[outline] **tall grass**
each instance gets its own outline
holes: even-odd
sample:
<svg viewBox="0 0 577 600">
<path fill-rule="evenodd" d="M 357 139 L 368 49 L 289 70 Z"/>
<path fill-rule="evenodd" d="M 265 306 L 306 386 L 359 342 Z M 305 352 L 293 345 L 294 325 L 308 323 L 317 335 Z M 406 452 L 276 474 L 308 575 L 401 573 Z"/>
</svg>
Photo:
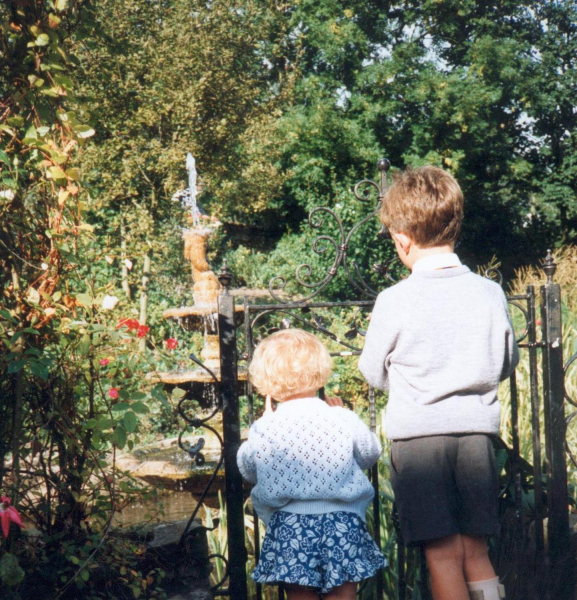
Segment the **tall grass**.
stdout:
<svg viewBox="0 0 577 600">
<path fill-rule="evenodd" d="M 555 259 L 558 266 L 553 280 L 561 285 L 562 296 L 563 338 L 564 357 L 567 362 L 577 351 L 577 247 L 570 246 L 555 252 Z M 529 352 L 523 348 L 517 372 L 519 439 L 521 456 L 532 463 L 533 459 L 532 440 Z M 545 276 L 536 266 L 519 270 L 509 289 L 510 294 L 525 294 L 528 285 L 535 285 L 537 298 L 537 321 L 538 339 L 540 339 L 540 327 L 539 286 L 545 283 Z M 507 445 L 512 446 L 511 407 L 511 396 L 509 382 L 504 382 L 499 390 L 502 407 L 501 420 L 501 435 Z M 565 383 L 567 394 L 577 402 L 577 360 L 567 371 Z M 542 389 L 543 376 L 540 353 L 538 357 L 541 435 L 541 445 L 544 450 L 543 414 Z M 577 422 L 571 422 L 568 428 L 567 435 L 568 444 L 577 458 Z M 525 326 L 525 322 L 518 308 L 512 307 L 511 312 L 514 323 L 520 332 Z M 570 478 L 575 479 L 575 465 L 569 463 Z M 577 408 L 567 403 L 566 411 L 567 415 L 577 410 Z"/>
</svg>

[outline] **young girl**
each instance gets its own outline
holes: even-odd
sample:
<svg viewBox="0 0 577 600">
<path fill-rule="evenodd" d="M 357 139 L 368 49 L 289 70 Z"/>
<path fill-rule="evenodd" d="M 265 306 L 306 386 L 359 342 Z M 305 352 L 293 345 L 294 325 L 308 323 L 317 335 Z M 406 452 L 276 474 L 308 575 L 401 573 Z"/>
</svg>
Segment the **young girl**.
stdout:
<svg viewBox="0 0 577 600">
<path fill-rule="evenodd" d="M 258 391 L 267 397 L 267 407 L 263 416 L 252 425 L 248 439 L 239 449 L 237 460 L 242 476 L 255 486 L 251 494 L 254 509 L 267 526 L 259 562 L 252 576 L 255 581 L 265 583 L 283 583 L 290 600 L 355 600 L 357 582 L 370 577 L 387 562 L 368 533 L 365 523 L 365 512 L 375 493 L 363 471 L 376 463 L 381 451 L 378 439 L 354 413 L 344 408 L 338 398 L 325 403 L 316 396 L 317 390 L 325 385 L 331 373 L 332 361 L 327 349 L 316 337 L 300 329 L 277 331 L 257 346 L 249 371 L 251 381 Z M 271 408 L 270 396 L 280 403 L 274 413 Z"/>
</svg>

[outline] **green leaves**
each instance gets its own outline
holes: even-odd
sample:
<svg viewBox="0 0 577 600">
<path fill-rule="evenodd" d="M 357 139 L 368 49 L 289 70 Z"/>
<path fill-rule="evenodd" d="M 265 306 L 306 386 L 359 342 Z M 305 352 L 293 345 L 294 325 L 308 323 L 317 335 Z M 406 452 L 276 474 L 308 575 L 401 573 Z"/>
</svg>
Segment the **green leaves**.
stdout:
<svg viewBox="0 0 577 600">
<path fill-rule="evenodd" d="M 45 46 L 50 43 L 50 39 L 48 35 L 44 33 L 42 33 L 36 38 L 36 42 L 35 42 L 37 46 Z"/>
<path fill-rule="evenodd" d="M 127 434 L 126 430 L 122 425 L 118 425 L 114 431 L 112 440 L 115 445 L 121 450 L 125 447 L 127 439 Z"/>
<path fill-rule="evenodd" d="M 10 587 L 17 586 L 24 578 L 25 574 L 23 570 L 20 566 L 17 557 L 13 554 L 6 552 L 0 559 L 0 579 L 2 583 Z"/>
<path fill-rule="evenodd" d="M 47 366 L 43 363 L 39 361 L 30 361 L 29 363 L 32 374 L 37 376 L 44 380 L 47 380 L 49 376 L 49 371 Z"/>
<path fill-rule="evenodd" d="M 131 407 L 134 412 L 138 414 L 147 414 L 151 411 L 150 410 L 144 403 L 140 401 L 136 401 L 131 404 Z"/>
<path fill-rule="evenodd" d="M 89 308 L 93 305 L 94 301 L 94 297 L 93 299 L 89 294 L 83 293 L 81 293 L 76 296 L 76 300 L 83 306 L 87 308 Z"/>
<path fill-rule="evenodd" d="M 58 166 L 53 166 L 48 169 L 48 173 L 51 178 L 54 179 L 57 183 L 64 184 L 66 183 L 67 179 L 66 173 Z"/>
<path fill-rule="evenodd" d="M 11 374 L 12 373 L 16 373 L 20 371 L 27 364 L 27 360 L 23 359 L 18 359 L 20 360 L 15 360 L 9 363 L 7 370 L 7 373 Z"/>
<path fill-rule="evenodd" d="M 91 137 L 95 135 L 95 131 L 91 126 L 81 124 L 73 126 L 73 128 L 77 135 L 81 139 L 86 139 Z"/>
<path fill-rule="evenodd" d="M 138 424 L 138 419 L 135 413 L 131 411 L 125 413 L 123 419 L 123 423 L 124 427 L 128 433 L 132 433 L 135 431 Z"/>
</svg>

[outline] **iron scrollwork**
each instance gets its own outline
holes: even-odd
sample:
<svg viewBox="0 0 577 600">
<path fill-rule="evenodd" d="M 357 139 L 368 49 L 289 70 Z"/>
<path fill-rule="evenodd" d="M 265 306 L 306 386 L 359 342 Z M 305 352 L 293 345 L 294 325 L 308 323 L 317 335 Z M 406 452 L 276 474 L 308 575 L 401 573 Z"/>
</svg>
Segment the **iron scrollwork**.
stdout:
<svg viewBox="0 0 577 600">
<path fill-rule="evenodd" d="M 503 287 L 504 279 L 502 273 L 498 266 L 491 266 L 486 269 L 484 273 L 484 277 L 492 281 L 496 282 L 499 286 Z"/>
<path fill-rule="evenodd" d="M 358 322 L 361 311 L 370 308 L 369 302 L 367 306 L 351 306 L 354 310 L 351 326 L 342 336 L 330 330 L 323 316 L 317 313 L 315 304 L 306 306 L 285 305 L 275 309 L 266 309 L 259 311 L 250 323 L 251 331 L 255 331 L 265 317 L 274 314 L 279 314 L 287 315 L 279 322 L 280 327 L 267 328 L 265 333 L 269 334 L 279 329 L 285 329 L 291 327 L 295 321 L 300 326 L 325 336 L 344 348 L 343 352 L 337 354 L 343 355 L 360 354 L 361 349 L 351 343 L 357 336 L 365 337 L 365 331 Z"/>
<path fill-rule="evenodd" d="M 517 344 L 519 344 L 527 338 L 531 327 L 534 327 L 535 323 L 531 323 L 528 308 L 520 303 L 521 300 L 525 301 L 529 298 L 525 296 L 512 296 L 507 298 L 508 304 L 518 309 L 523 316 L 525 324 L 524 328 L 520 335 L 516 339 Z M 495 282 L 500 286 L 503 287 L 504 281 L 503 275 L 499 268 L 499 265 L 487 267 L 483 274 L 485 278 Z"/>
<path fill-rule="evenodd" d="M 316 207 L 309 213 L 309 224 L 312 229 L 321 229 L 324 224 L 323 216 L 328 216 L 335 221 L 338 232 L 338 238 L 325 234 L 321 234 L 313 240 L 312 250 L 319 256 L 327 253 L 329 249 L 333 249 L 334 255 L 332 263 L 323 276 L 315 281 L 309 281 L 313 274 L 313 267 L 306 262 L 296 267 L 295 276 L 297 283 L 311 292 L 299 300 L 304 303 L 316 296 L 334 279 L 341 265 L 348 280 L 355 289 L 366 297 L 373 298 L 377 296 L 378 291 L 368 284 L 362 274 L 356 260 L 349 257 L 348 252 L 350 241 L 357 231 L 377 215 L 381 207 L 387 187 L 387 175 L 390 168 L 390 162 L 386 159 L 380 159 L 377 165 L 380 175 L 380 183 L 370 180 L 362 180 L 356 184 L 353 191 L 356 199 L 362 202 L 371 201 L 372 196 L 376 192 L 377 205 L 371 212 L 352 227 L 347 233 L 342 220 L 333 209 L 326 207 Z M 269 292 L 276 301 L 282 304 L 290 303 L 279 294 L 286 288 L 287 282 L 285 277 L 279 275 L 272 278 L 269 283 Z M 373 271 L 385 277 L 391 282 L 396 283 L 391 274 L 391 266 L 397 259 L 393 259 L 373 265 Z M 388 232 L 382 227 L 378 235 L 381 239 L 388 237 Z"/>
<path fill-rule="evenodd" d="M 177 407 L 178 413 L 188 425 L 195 429 L 201 427 L 213 433 L 218 440 L 220 451 L 217 463 L 207 483 L 198 500 L 195 508 L 180 537 L 179 544 L 188 551 L 189 544 L 191 536 L 197 535 L 199 529 L 203 531 L 211 531 L 219 525 L 217 520 L 213 528 L 202 527 L 191 530 L 191 526 L 201 507 L 224 462 L 224 441 L 218 431 L 207 423 L 222 409 L 219 401 L 208 416 L 201 418 L 195 415 L 188 415 L 186 404 L 195 400 L 190 389 L 179 402 Z M 193 444 L 186 446 L 183 441 L 184 429 L 178 436 L 178 446 L 190 456 L 197 466 L 205 465 L 205 458 L 202 452 L 205 445 L 205 440 L 202 436 Z M 219 389 L 220 382 L 214 372 L 205 365 L 193 353 L 189 357 L 212 377 L 212 383 L 206 385 L 214 386 L 216 398 L 220 398 Z M 220 589 L 229 576 L 228 559 L 221 554 L 213 553 L 208 556 L 208 560 L 215 558 L 222 560 L 225 566 L 225 571 L 220 581 L 209 589 L 214 592 Z"/>
<path fill-rule="evenodd" d="M 569 370 L 573 364 L 577 364 L 577 351 L 566 363 L 564 367 L 565 377 L 565 381 L 567 381 L 567 374 Z M 577 408 L 577 400 L 571 397 L 566 388 L 565 389 L 565 399 L 571 404 Z"/>
<path fill-rule="evenodd" d="M 575 365 L 577 365 L 577 351 L 564 365 L 565 382 L 566 384 L 568 371 Z M 566 444 L 566 450 L 573 464 L 577 467 L 577 458 L 572 450 L 567 439 Z M 566 401 L 574 407 L 577 407 L 577 400 L 571 396 L 565 386 L 564 392 Z M 577 416 L 577 411 L 574 411 L 566 416 L 566 425 L 568 429 Z"/>
</svg>

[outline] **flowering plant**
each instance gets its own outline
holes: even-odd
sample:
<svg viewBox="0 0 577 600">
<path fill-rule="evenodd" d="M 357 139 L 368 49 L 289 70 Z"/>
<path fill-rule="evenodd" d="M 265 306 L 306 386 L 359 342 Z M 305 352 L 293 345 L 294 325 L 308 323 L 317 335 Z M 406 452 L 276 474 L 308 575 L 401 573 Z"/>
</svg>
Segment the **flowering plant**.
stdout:
<svg viewBox="0 0 577 600">
<path fill-rule="evenodd" d="M 117 326 L 118 329 L 125 327 L 127 327 L 128 331 L 138 330 L 141 326 L 138 320 L 134 319 L 125 318 L 120 320 Z"/>
<path fill-rule="evenodd" d="M 178 346 L 178 340 L 175 338 L 168 338 L 165 342 L 167 347 L 169 350 L 173 350 L 177 348 Z"/>
<path fill-rule="evenodd" d="M 136 331 L 137 337 L 141 338 L 145 337 L 149 330 L 149 326 L 140 323 L 137 319 L 124 318 L 119 321 L 117 328 L 118 329 L 125 327 L 130 331 Z"/>
<path fill-rule="evenodd" d="M 4 496 L 0 496 L 0 517 L 2 533 L 6 539 L 9 535 L 11 523 L 13 522 L 23 529 L 24 525 L 18 512 L 11 504 L 10 499 Z"/>
</svg>

